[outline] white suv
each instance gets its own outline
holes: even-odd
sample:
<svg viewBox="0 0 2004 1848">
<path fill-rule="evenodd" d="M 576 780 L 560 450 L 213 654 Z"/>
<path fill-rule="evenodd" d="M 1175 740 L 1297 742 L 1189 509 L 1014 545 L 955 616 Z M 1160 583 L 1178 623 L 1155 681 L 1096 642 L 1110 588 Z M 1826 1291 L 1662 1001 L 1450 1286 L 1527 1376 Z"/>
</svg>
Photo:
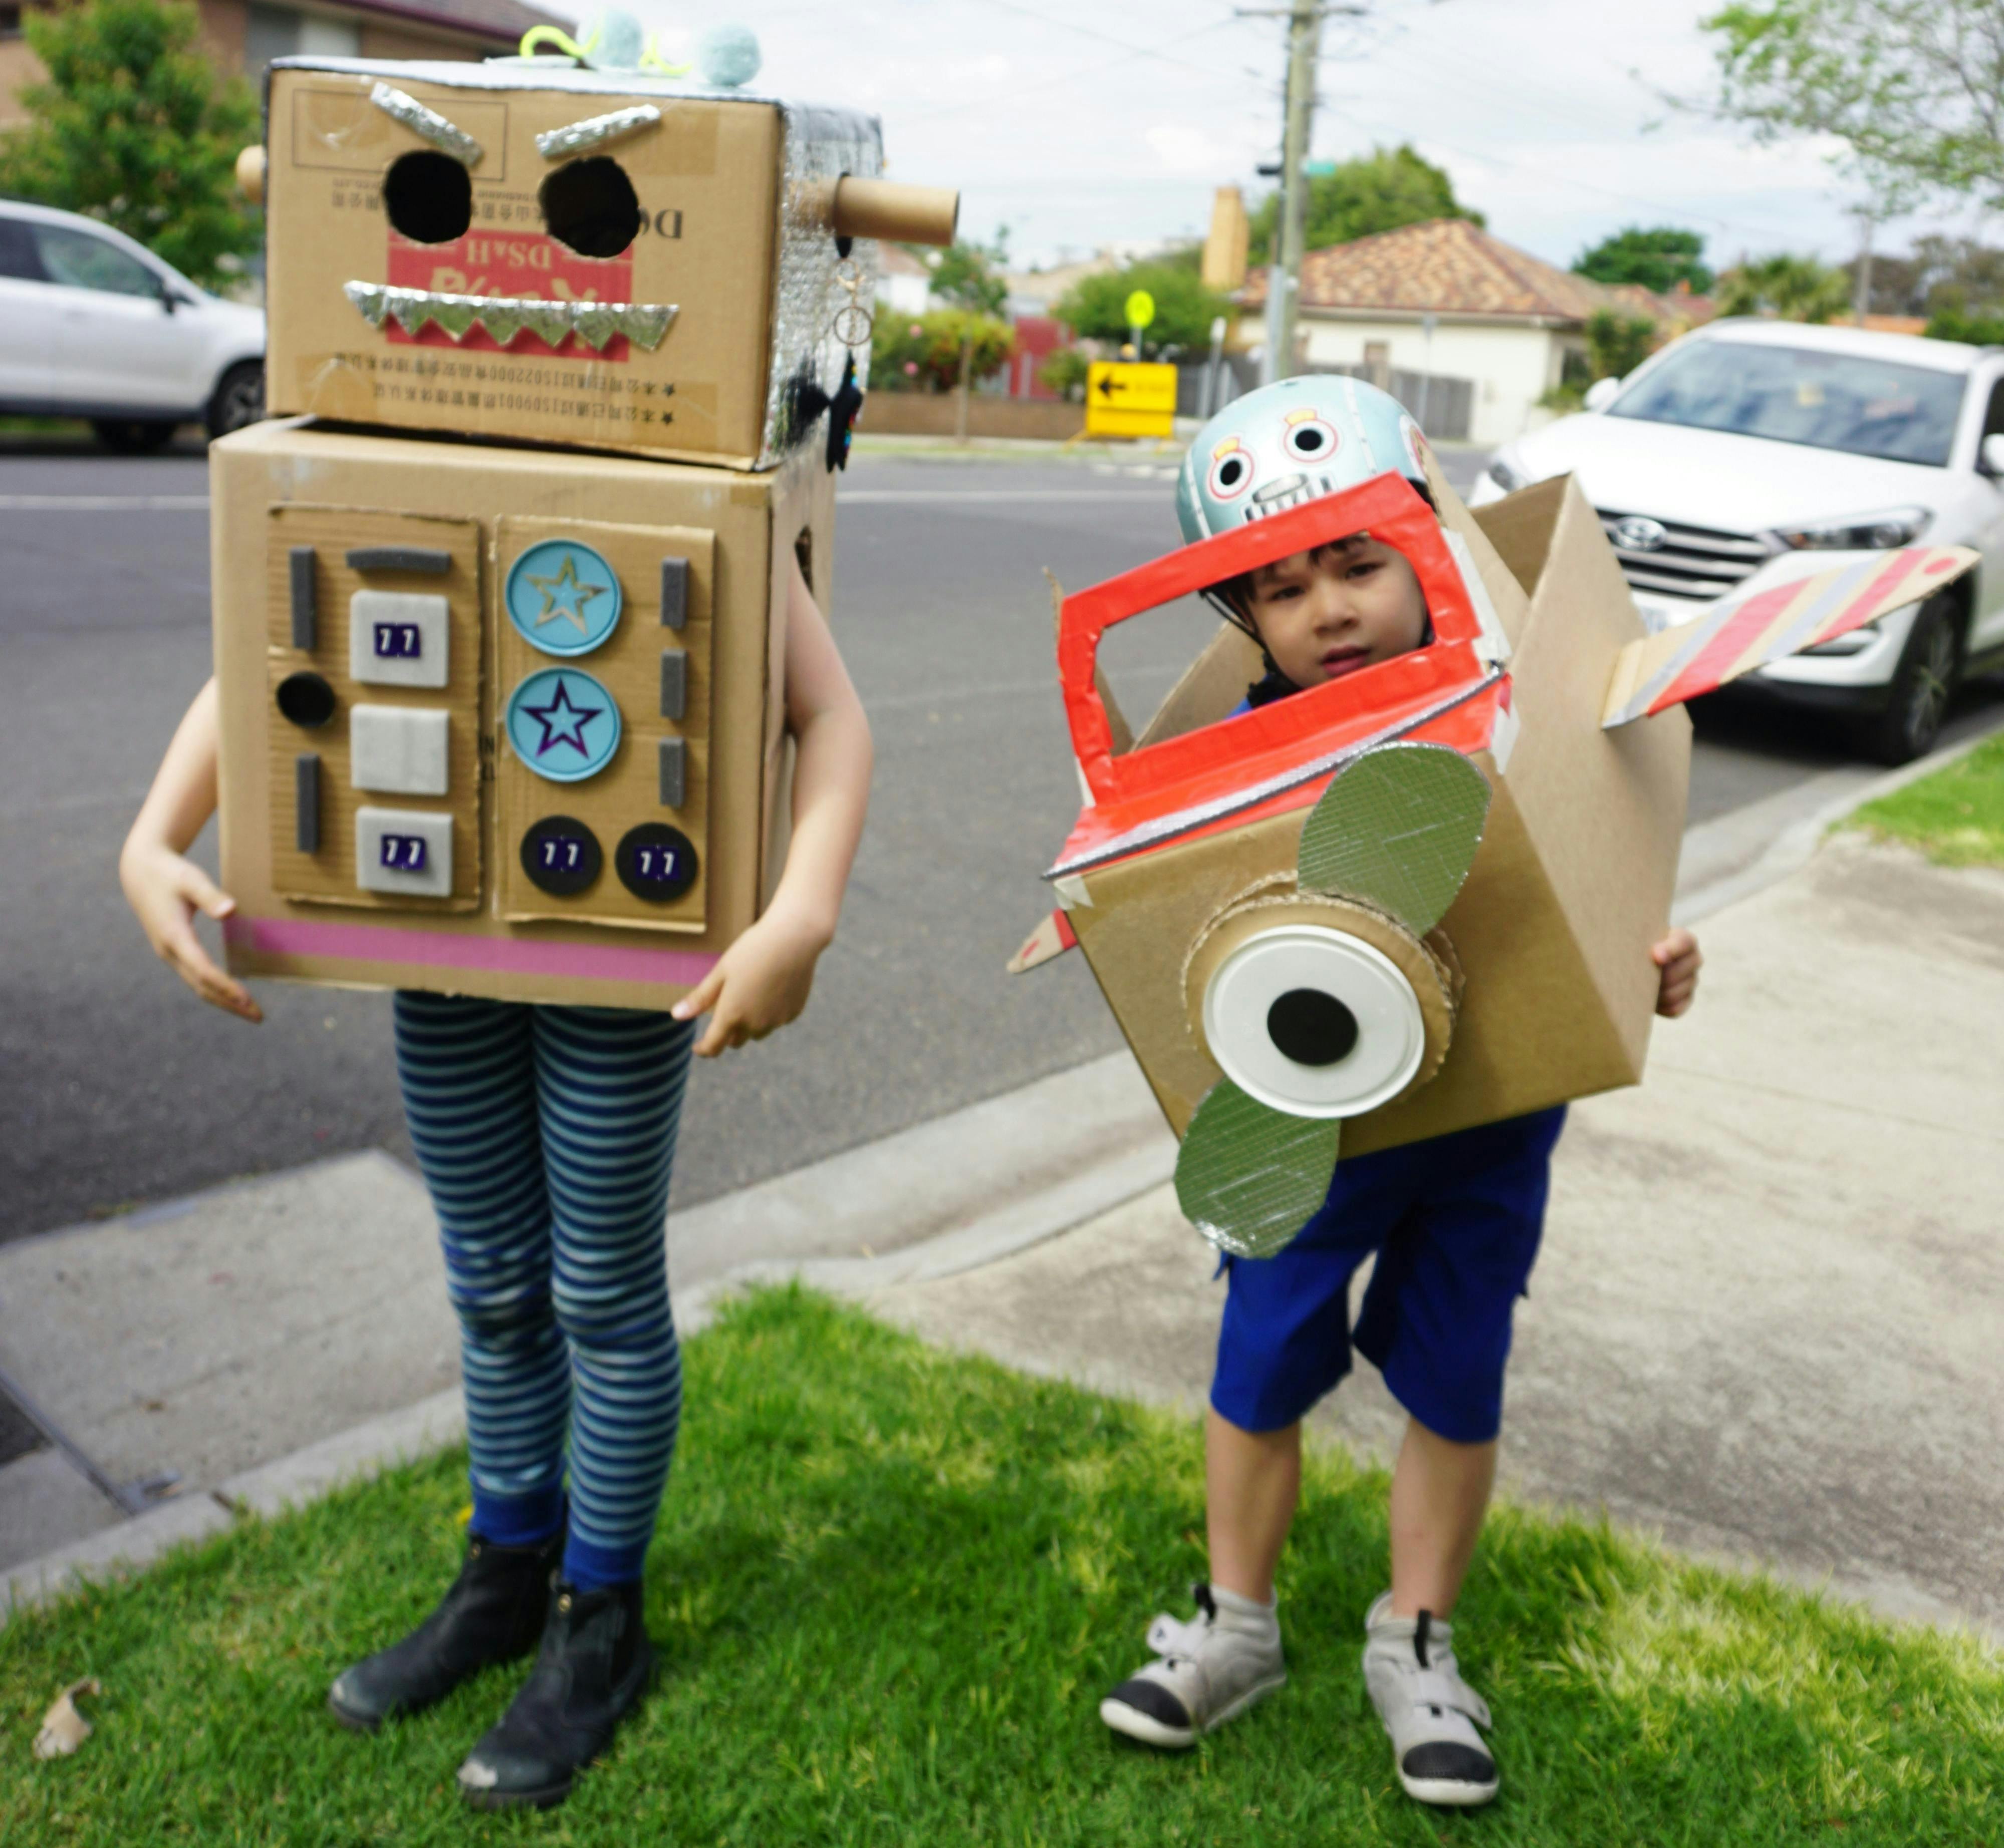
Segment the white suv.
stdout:
<svg viewBox="0 0 2004 1848">
<path fill-rule="evenodd" d="M 105 443 L 127 452 L 162 446 L 183 422 L 202 422 L 213 437 L 262 415 L 265 323 L 262 312 L 207 294 L 131 238 L 83 215 L 0 198 L 0 415 L 79 417 L 90 420 Z"/>
<path fill-rule="evenodd" d="M 1478 506 L 1540 479 L 1571 472 L 1599 513 L 1645 621 L 1659 628 L 1692 621 L 1725 592 L 1786 580 L 1913 541 L 1971 546 L 1984 555 L 1979 567 L 1941 596 L 1897 611 L 1867 628 L 1761 670 L 1741 684 L 1856 716 L 1873 755 L 1902 763 L 1931 747 L 1957 681 L 2004 663 L 2004 350 L 1850 329 L 1755 320 L 1715 322 L 1669 345 L 1622 380 L 1603 380 L 1589 393 L 1587 413 L 1563 419 L 1499 450 L 1470 499 Z"/>
</svg>

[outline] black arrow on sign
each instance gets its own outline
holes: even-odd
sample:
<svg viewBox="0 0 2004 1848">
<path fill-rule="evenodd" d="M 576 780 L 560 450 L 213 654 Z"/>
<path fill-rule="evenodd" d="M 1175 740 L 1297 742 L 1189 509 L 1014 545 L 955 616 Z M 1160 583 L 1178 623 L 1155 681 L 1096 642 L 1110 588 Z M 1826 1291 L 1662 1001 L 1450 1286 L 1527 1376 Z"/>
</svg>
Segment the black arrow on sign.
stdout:
<svg viewBox="0 0 2004 1848">
<path fill-rule="evenodd" d="M 1124 392 L 1129 389 L 1127 382 L 1111 373 L 1102 376 L 1098 388 L 1102 396 L 1109 398 L 1117 391 Z"/>
</svg>

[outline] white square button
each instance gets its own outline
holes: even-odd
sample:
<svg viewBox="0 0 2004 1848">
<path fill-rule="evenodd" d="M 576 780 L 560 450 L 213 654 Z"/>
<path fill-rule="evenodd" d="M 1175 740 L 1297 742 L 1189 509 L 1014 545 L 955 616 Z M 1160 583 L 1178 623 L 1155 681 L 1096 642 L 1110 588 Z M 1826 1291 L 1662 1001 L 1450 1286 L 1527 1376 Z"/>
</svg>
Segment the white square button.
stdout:
<svg viewBox="0 0 2004 1848">
<path fill-rule="evenodd" d="M 433 811 L 407 811 L 365 806 L 356 810 L 356 881 L 363 890 L 387 894 L 449 897 L 452 890 L 452 816 Z"/>
<path fill-rule="evenodd" d="M 448 794 L 448 714 L 444 711 L 357 704 L 351 709 L 349 736 L 352 784 L 358 790 L 440 796 Z"/>
<path fill-rule="evenodd" d="M 436 688 L 446 687 L 449 674 L 450 604 L 444 595 L 363 590 L 353 593 L 349 605 L 349 674 L 357 682 Z"/>
</svg>

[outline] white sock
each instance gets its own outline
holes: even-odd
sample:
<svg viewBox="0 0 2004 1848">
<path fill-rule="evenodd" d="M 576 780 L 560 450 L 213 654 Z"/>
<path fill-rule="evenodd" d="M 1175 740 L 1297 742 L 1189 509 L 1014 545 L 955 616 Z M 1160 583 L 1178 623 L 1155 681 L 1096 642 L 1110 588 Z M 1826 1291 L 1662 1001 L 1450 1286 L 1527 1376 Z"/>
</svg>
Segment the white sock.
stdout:
<svg viewBox="0 0 2004 1848">
<path fill-rule="evenodd" d="M 1217 1610 L 1217 1622 L 1219 1626 L 1260 1640 L 1277 1639 L 1277 1593 L 1266 1601 L 1254 1601 L 1214 1584 L 1210 1588 Z"/>
</svg>

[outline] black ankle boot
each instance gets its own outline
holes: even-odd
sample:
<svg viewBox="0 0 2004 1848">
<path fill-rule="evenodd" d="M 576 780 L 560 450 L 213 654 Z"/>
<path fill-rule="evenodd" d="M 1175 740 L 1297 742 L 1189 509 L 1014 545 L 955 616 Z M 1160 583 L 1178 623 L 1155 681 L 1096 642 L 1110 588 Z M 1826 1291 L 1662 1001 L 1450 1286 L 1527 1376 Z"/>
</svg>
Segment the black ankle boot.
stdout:
<svg viewBox="0 0 2004 1848">
<path fill-rule="evenodd" d="M 568 1796 L 576 1774 L 608 1747 L 619 1721 L 640 1701 L 652 1677 L 656 1660 L 643 1628 L 642 1587 L 637 1584 L 580 1592 L 561 1584 L 555 1587 L 535 1665 L 502 1720 L 481 1740 L 459 1769 L 458 1780 L 470 1803 L 482 1809 L 554 1806 Z"/>
<path fill-rule="evenodd" d="M 562 1532 L 546 1542 L 528 1547 L 499 1547 L 475 1535 L 470 1538 L 458 1576 L 431 1615 L 401 1641 L 344 1671 L 329 1690 L 328 1706 L 338 1720 L 355 1730 L 373 1731 L 387 1718 L 415 1713 L 437 1703 L 481 1669 L 527 1654 L 535 1645 L 565 1542 Z"/>
</svg>

